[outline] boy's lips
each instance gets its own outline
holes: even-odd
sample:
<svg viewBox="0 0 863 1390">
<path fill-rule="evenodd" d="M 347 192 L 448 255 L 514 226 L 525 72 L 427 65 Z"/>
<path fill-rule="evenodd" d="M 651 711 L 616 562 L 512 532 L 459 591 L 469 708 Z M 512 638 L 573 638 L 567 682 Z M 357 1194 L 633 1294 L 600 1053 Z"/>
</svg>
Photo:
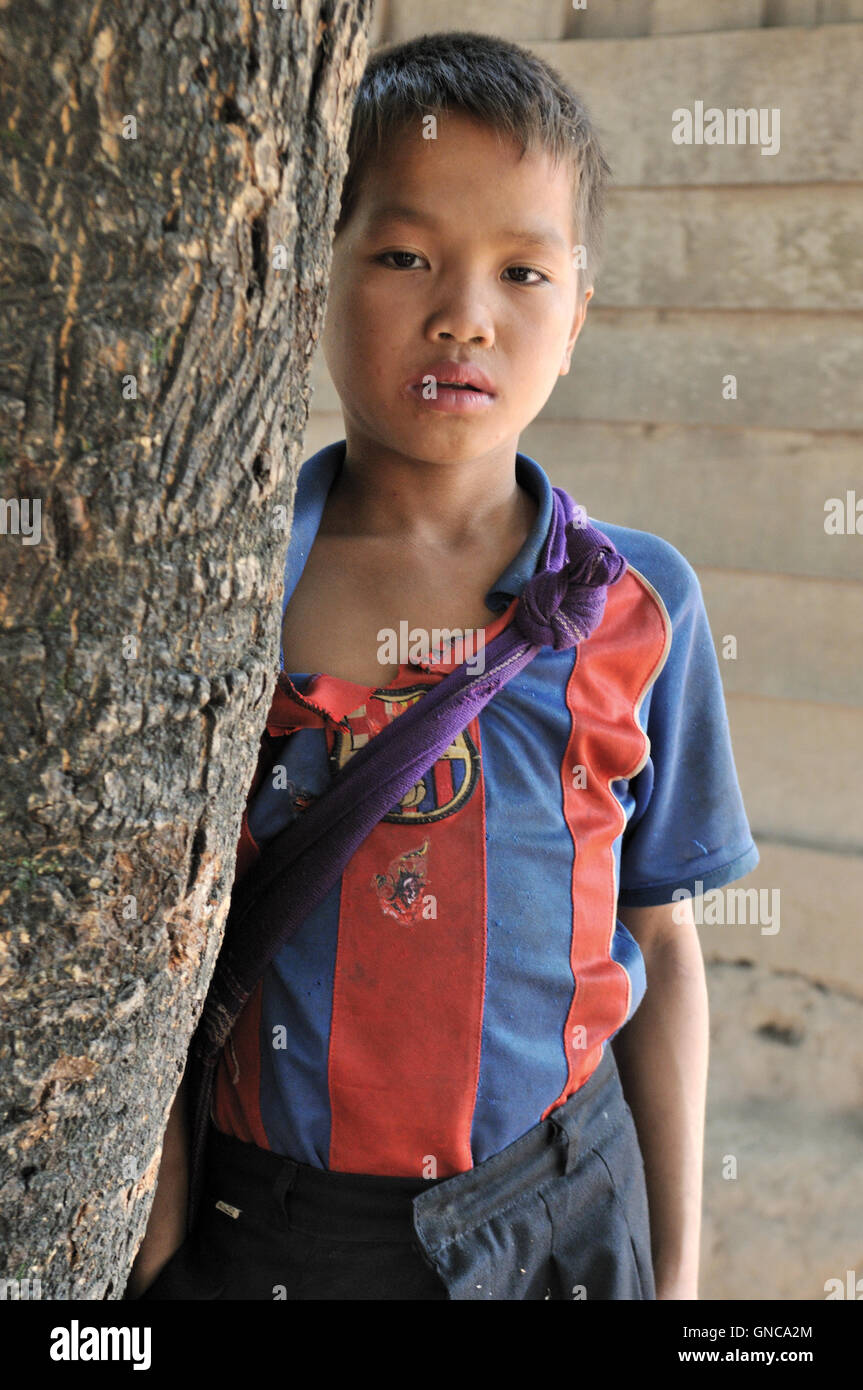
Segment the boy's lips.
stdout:
<svg viewBox="0 0 863 1390">
<path fill-rule="evenodd" d="M 494 385 L 488 376 L 479 368 L 472 363 L 447 360 L 431 364 L 404 384 L 404 393 L 430 410 L 449 414 L 464 415 L 481 411 L 491 406 L 496 397 Z M 434 389 L 428 390 L 433 381 Z"/>
<path fill-rule="evenodd" d="M 495 396 L 494 382 L 477 366 L 469 362 L 458 362 L 454 360 L 443 360 L 430 365 L 415 375 L 406 383 L 407 387 L 422 387 L 425 383 L 425 378 L 432 377 L 438 386 L 472 387 L 488 396 Z"/>
</svg>

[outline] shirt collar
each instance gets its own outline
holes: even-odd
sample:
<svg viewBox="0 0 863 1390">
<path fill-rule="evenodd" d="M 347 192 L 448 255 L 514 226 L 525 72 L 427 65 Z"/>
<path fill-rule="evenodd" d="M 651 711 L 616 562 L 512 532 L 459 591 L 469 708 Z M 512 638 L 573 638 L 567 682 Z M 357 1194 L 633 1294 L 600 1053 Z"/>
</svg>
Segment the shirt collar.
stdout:
<svg viewBox="0 0 863 1390">
<path fill-rule="evenodd" d="M 283 615 L 299 581 L 320 525 L 328 494 L 342 466 L 346 450 L 346 441 L 342 440 L 323 448 L 304 462 L 299 470 L 294 509 L 293 522 L 284 575 Z M 519 552 L 502 572 L 485 596 L 486 605 L 494 612 L 503 612 L 536 572 L 543 543 L 548 533 L 553 511 L 553 492 L 551 483 L 541 466 L 526 454 L 516 453 L 516 480 L 534 496 L 538 504 L 538 514 L 531 530 Z M 280 641 L 280 666 L 285 665 Z"/>
</svg>

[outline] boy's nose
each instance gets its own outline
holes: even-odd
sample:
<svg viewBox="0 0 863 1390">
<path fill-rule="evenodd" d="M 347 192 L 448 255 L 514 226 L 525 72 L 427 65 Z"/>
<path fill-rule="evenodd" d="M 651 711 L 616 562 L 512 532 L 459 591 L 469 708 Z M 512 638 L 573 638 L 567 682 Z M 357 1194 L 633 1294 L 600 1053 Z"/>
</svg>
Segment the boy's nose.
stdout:
<svg viewBox="0 0 863 1390">
<path fill-rule="evenodd" d="M 445 295 L 440 298 L 437 306 L 429 316 L 428 325 L 429 337 L 436 341 L 452 341 L 490 346 L 494 343 L 494 326 L 490 310 L 475 286 L 471 286 L 462 278 L 459 283 L 451 282 Z"/>
<path fill-rule="evenodd" d="M 494 342 L 494 329 L 479 316 L 461 310 L 448 313 L 441 313 L 434 316 L 429 335 L 434 341 L 453 342 L 490 347 Z"/>
</svg>

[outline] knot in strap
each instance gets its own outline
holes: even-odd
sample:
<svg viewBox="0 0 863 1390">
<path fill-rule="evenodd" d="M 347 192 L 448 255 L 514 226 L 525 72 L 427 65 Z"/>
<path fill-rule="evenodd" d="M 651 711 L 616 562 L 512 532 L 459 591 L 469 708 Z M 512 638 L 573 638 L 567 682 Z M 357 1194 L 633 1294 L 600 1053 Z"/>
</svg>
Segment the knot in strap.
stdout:
<svg viewBox="0 0 863 1390">
<path fill-rule="evenodd" d="M 557 650 L 570 648 L 589 637 L 601 620 L 605 607 L 607 587 L 620 579 L 626 568 L 626 561 L 604 534 L 592 525 L 568 521 L 565 528 L 566 555 L 561 568 L 541 570 L 524 585 L 513 621 L 531 645 L 552 647 Z"/>
</svg>

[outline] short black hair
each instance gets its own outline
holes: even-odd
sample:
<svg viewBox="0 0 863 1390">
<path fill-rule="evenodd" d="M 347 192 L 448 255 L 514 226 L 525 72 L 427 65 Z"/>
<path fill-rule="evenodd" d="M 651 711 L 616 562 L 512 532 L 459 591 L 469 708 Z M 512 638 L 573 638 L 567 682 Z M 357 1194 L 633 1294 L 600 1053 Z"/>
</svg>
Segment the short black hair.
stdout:
<svg viewBox="0 0 863 1390">
<path fill-rule="evenodd" d="M 335 236 L 343 229 L 354 210 L 360 179 L 369 159 L 379 156 L 383 141 L 421 117 L 456 109 L 521 142 L 522 151 L 544 148 L 556 162 L 569 162 L 573 177 L 573 221 L 585 253 L 586 268 L 578 278 L 583 289 L 594 282 L 602 254 L 606 181 L 611 173 L 584 102 L 551 66 L 525 48 L 496 36 L 475 32 L 449 31 L 426 35 L 375 51 L 369 59 L 356 94 L 348 143 L 348 160 Z"/>
</svg>

